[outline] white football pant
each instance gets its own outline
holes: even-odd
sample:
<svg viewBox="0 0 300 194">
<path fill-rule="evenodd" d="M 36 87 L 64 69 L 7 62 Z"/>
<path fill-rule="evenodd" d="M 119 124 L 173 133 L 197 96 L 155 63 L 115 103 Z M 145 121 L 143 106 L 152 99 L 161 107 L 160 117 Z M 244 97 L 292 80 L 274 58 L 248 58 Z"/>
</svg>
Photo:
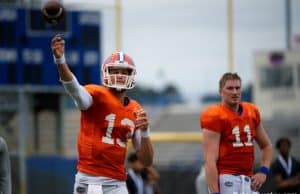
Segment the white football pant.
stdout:
<svg viewBox="0 0 300 194">
<path fill-rule="evenodd" d="M 222 174 L 219 176 L 220 184 L 220 193 L 223 194 L 257 194 L 257 192 L 253 191 L 251 188 L 251 179 L 249 176 L 241 175 Z"/>
<path fill-rule="evenodd" d="M 75 177 L 75 181 L 73 194 L 128 194 L 126 183 L 125 181 L 121 181 L 104 177 L 92 176 L 84 173 L 78 172 Z"/>
</svg>

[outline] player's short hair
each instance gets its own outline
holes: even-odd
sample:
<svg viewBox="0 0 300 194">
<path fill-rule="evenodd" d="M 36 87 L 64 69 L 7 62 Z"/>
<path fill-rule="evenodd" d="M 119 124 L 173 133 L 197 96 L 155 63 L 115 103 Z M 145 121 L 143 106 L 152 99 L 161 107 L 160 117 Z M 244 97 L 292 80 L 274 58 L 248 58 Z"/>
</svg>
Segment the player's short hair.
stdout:
<svg viewBox="0 0 300 194">
<path fill-rule="evenodd" d="M 289 138 L 285 137 L 283 137 L 279 138 L 276 142 L 276 148 L 278 151 L 282 143 L 287 143 L 290 148 L 291 146 L 291 142 Z"/>
<path fill-rule="evenodd" d="M 240 76 L 236 73 L 226 72 L 226 74 L 225 72 L 219 81 L 219 89 L 223 88 L 226 82 L 226 81 L 231 80 L 240 80 L 238 81 L 242 82 Z"/>
</svg>

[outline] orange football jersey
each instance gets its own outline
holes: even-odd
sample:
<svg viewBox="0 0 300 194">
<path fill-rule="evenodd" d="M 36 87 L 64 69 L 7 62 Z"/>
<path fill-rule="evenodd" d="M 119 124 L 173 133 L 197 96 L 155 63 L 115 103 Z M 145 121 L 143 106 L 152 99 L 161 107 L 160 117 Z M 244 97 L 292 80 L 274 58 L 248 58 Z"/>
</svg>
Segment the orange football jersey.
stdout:
<svg viewBox="0 0 300 194">
<path fill-rule="evenodd" d="M 256 129 L 260 122 L 260 115 L 258 110 L 252 103 L 243 102 L 239 104 L 242 108 L 242 113 L 240 114 L 234 112 L 222 105 L 214 105 L 206 108 L 200 117 L 200 125 L 202 129 L 206 129 L 211 130 L 217 132 L 221 134 L 219 149 L 219 157 L 217 163 L 218 170 L 219 174 L 241 174 L 249 176 L 253 174 L 254 152 L 254 139 L 256 135 Z"/>
<path fill-rule="evenodd" d="M 106 177 L 121 180 L 126 180 L 125 168 L 126 150 L 126 145 L 128 140 L 135 132 L 135 111 L 141 109 L 141 106 L 135 101 L 131 99 L 127 106 L 122 105 L 120 101 L 106 88 L 98 85 L 86 85 L 85 87 L 91 95 L 93 99 L 93 103 L 89 109 L 81 111 L 81 126 L 78 138 L 78 150 L 79 156 L 77 168 L 79 171 L 93 175 Z"/>
</svg>

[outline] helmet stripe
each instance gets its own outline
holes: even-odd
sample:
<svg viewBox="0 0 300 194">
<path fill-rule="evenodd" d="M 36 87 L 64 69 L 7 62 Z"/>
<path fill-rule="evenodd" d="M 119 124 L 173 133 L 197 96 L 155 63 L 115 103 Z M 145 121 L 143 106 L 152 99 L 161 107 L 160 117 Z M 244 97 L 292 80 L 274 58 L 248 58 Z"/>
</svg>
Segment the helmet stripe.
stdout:
<svg viewBox="0 0 300 194">
<path fill-rule="evenodd" d="M 125 56 L 123 52 L 119 52 L 118 55 L 118 61 L 123 62 L 124 62 L 125 58 Z"/>
</svg>

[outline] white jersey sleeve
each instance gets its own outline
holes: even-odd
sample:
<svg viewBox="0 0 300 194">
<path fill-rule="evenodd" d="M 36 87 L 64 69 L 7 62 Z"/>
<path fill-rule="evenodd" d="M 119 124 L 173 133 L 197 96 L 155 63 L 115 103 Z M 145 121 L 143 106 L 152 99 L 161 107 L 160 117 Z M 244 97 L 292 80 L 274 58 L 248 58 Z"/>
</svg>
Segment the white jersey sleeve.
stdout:
<svg viewBox="0 0 300 194">
<path fill-rule="evenodd" d="M 70 95 L 74 102 L 77 107 L 81 110 L 86 110 L 91 106 L 93 101 L 92 97 L 88 91 L 81 85 L 79 83 L 74 75 L 73 74 L 73 79 L 70 81 L 61 81 L 67 93 Z"/>
</svg>

